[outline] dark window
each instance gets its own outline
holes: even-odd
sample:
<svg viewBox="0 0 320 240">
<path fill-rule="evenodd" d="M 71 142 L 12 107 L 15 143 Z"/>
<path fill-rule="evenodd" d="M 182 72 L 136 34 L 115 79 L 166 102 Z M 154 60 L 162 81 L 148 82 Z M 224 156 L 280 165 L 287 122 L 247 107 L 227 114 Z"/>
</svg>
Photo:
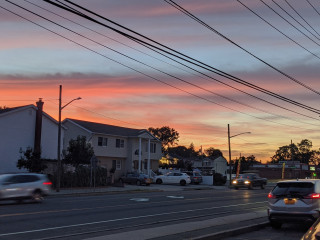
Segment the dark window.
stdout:
<svg viewBox="0 0 320 240">
<path fill-rule="evenodd" d="M 116 148 L 124 148 L 124 140 L 122 139 L 116 139 Z"/>
<path fill-rule="evenodd" d="M 103 138 L 102 137 L 98 137 L 98 146 L 102 146 L 103 140 Z"/>
<path fill-rule="evenodd" d="M 314 192 L 314 184 L 310 182 L 284 182 L 282 183 L 278 183 L 274 189 L 273 189 L 272 193 L 277 196 L 286 195 L 297 195 L 305 196 L 309 194 Z"/>
</svg>

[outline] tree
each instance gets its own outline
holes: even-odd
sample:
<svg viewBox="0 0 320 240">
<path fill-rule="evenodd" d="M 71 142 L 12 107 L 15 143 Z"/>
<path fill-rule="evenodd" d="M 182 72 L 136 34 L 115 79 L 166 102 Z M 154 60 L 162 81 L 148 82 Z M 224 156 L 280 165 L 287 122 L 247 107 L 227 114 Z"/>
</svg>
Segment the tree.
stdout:
<svg viewBox="0 0 320 240">
<path fill-rule="evenodd" d="M 150 132 L 162 142 L 162 150 L 165 154 L 166 153 L 168 152 L 168 148 L 171 147 L 175 146 L 179 140 L 179 133 L 174 129 L 167 126 L 164 126 L 160 128 L 155 128 L 149 127 L 148 130 Z"/>
<path fill-rule="evenodd" d="M 306 163 L 306 164 L 319 162 L 319 152 L 317 151 L 311 150 L 312 146 L 312 142 L 311 141 L 307 139 L 302 139 L 301 142 L 296 145 L 293 143 L 280 147 L 279 148 L 271 159 L 272 164 L 273 163 L 277 163 L 280 161 L 299 161 L 302 163 Z"/>
<path fill-rule="evenodd" d="M 223 156 L 222 152 L 218 149 L 216 149 L 212 147 L 211 147 L 205 150 L 206 155 L 209 157 L 209 158 L 214 160 L 215 159 L 221 156 Z"/>
<path fill-rule="evenodd" d="M 30 172 L 34 172 L 39 173 L 46 169 L 47 167 L 42 158 L 41 157 L 41 152 L 35 153 L 32 148 L 27 148 L 27 150 L 23 152 L 21 149 L 20 153 L 23 154 L 20 158 L 17 163 L 17 167 L 20 169 L 24 168 L 28 170 Z"/>
<path fill-rule="evenodd" d="M 90 160 L 91 158 L 94 154 L 93 148 L 90 143 L 87 142 L 85 136 L 78 136 L 77 139 L 72 139 L 69 141 L 69 145 L 67 149 L 67 154 L 65 151 L 64 154 L 65 155 L 64 162 L 66 163 L 74 165 L 72 166 L 77 166 L 80 164 L 90 164 Z"/>
</svg>

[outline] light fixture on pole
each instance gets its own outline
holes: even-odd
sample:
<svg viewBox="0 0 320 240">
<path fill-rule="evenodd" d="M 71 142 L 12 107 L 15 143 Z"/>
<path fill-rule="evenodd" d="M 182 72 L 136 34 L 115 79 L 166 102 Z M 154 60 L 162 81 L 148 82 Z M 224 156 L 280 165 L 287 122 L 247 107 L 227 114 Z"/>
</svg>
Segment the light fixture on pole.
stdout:
<svg viewBox="0 0 320 240">
<path fill-rule="evenodd" d="M 230 135 L 230 126 L 228 123 L 228 140 L 229 156 L 229 185 L 231 185 L 231 179 L 232 175 L 231 170 L 232 169 L 231 166 L 231 150 L 230 139 L 237 136 L 244 134 L 251 134 L 251 132 L 245 132 L 241 133 L 231 136 Z"/>
<path fill-rule="evenodd" d="M 56 191 L 58 192 L 60 191 L 60 187 L 61 169 L 61 112 L 65 107 L 71 103 L 76 100 L 80 100 L 82 98 L 80 97 L 76 98 L 72 100 L 63 106 L 61 106 L 62 84 L 59 87 L 59 111 L 58 128 L 58 142 L 57 159 L 57 182 Z"/>
</svg>

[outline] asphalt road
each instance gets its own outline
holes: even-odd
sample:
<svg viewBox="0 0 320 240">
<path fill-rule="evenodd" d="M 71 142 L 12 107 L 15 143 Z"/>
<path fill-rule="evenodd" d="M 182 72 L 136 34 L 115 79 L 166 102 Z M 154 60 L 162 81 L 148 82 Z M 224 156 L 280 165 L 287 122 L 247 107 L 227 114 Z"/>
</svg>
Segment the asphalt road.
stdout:
<svg viewBox="0 0 320 240">
<path fill-rule="evenodd" d="M 190 221 L 202 220 L 212 218 L 253 211 L 266 209 L 266 196 L 269 190 L 263 190 L 259 189 L 251 190 L 214 190 L 200 190 L 169 192 L 126 193 L 80 196 L 62 196 L 50 197 L 40 204 L 27 203 L 21 204 L 2 203 L 0 206 L 0 222 L 1 226 L 0 231 L 0 239 L 10 240 L 29 239 L 83 239 L 91 237 L 111 234 L 145 228 L 149 228 Z"/>
</svg>

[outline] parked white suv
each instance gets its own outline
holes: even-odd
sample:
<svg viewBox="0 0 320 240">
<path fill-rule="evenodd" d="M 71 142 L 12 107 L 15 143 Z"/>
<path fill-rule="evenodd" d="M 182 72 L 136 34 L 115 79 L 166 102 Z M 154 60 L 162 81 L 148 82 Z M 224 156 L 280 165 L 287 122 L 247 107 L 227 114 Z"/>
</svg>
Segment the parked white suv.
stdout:
<svg viewBox="0 0 320 240">
<path fill-rule="evenodd" d="M 46 175 L 42 174 L 30 173 L 19 173 L 15 174 L 0 174 L 0 200 L 15 200 L 19 202 L 26 199 L 30 199 L 36 202 L 41 202 L 44 196 L 48 195 L 51 189 L 52 184 L 49 180 Z"/>
<path fill-rule="evenodd" d="M 179 184 L 183 186 L 190 183 L 191 181 L 190 176 L 185 173 L 182 173 L 170 172 L 164 175 L 155 176 L 155 178 L 154 178 L 156 183 L 159 184 L 163 183 L 168 184 Z"/>
<path fill-rule="evenodd" d="M 269 194 L 268 197 L 268 215 L 270 223 L 273 228 L 280 228 L 283 223 L 291 222 L 310 223 L 314 222 L 320 215 L 319 213 L 320 209 L 320 180 L 310 179 L 301 179 L 296 180 L 279 181 L 277 184 Z"/>
</svg>

